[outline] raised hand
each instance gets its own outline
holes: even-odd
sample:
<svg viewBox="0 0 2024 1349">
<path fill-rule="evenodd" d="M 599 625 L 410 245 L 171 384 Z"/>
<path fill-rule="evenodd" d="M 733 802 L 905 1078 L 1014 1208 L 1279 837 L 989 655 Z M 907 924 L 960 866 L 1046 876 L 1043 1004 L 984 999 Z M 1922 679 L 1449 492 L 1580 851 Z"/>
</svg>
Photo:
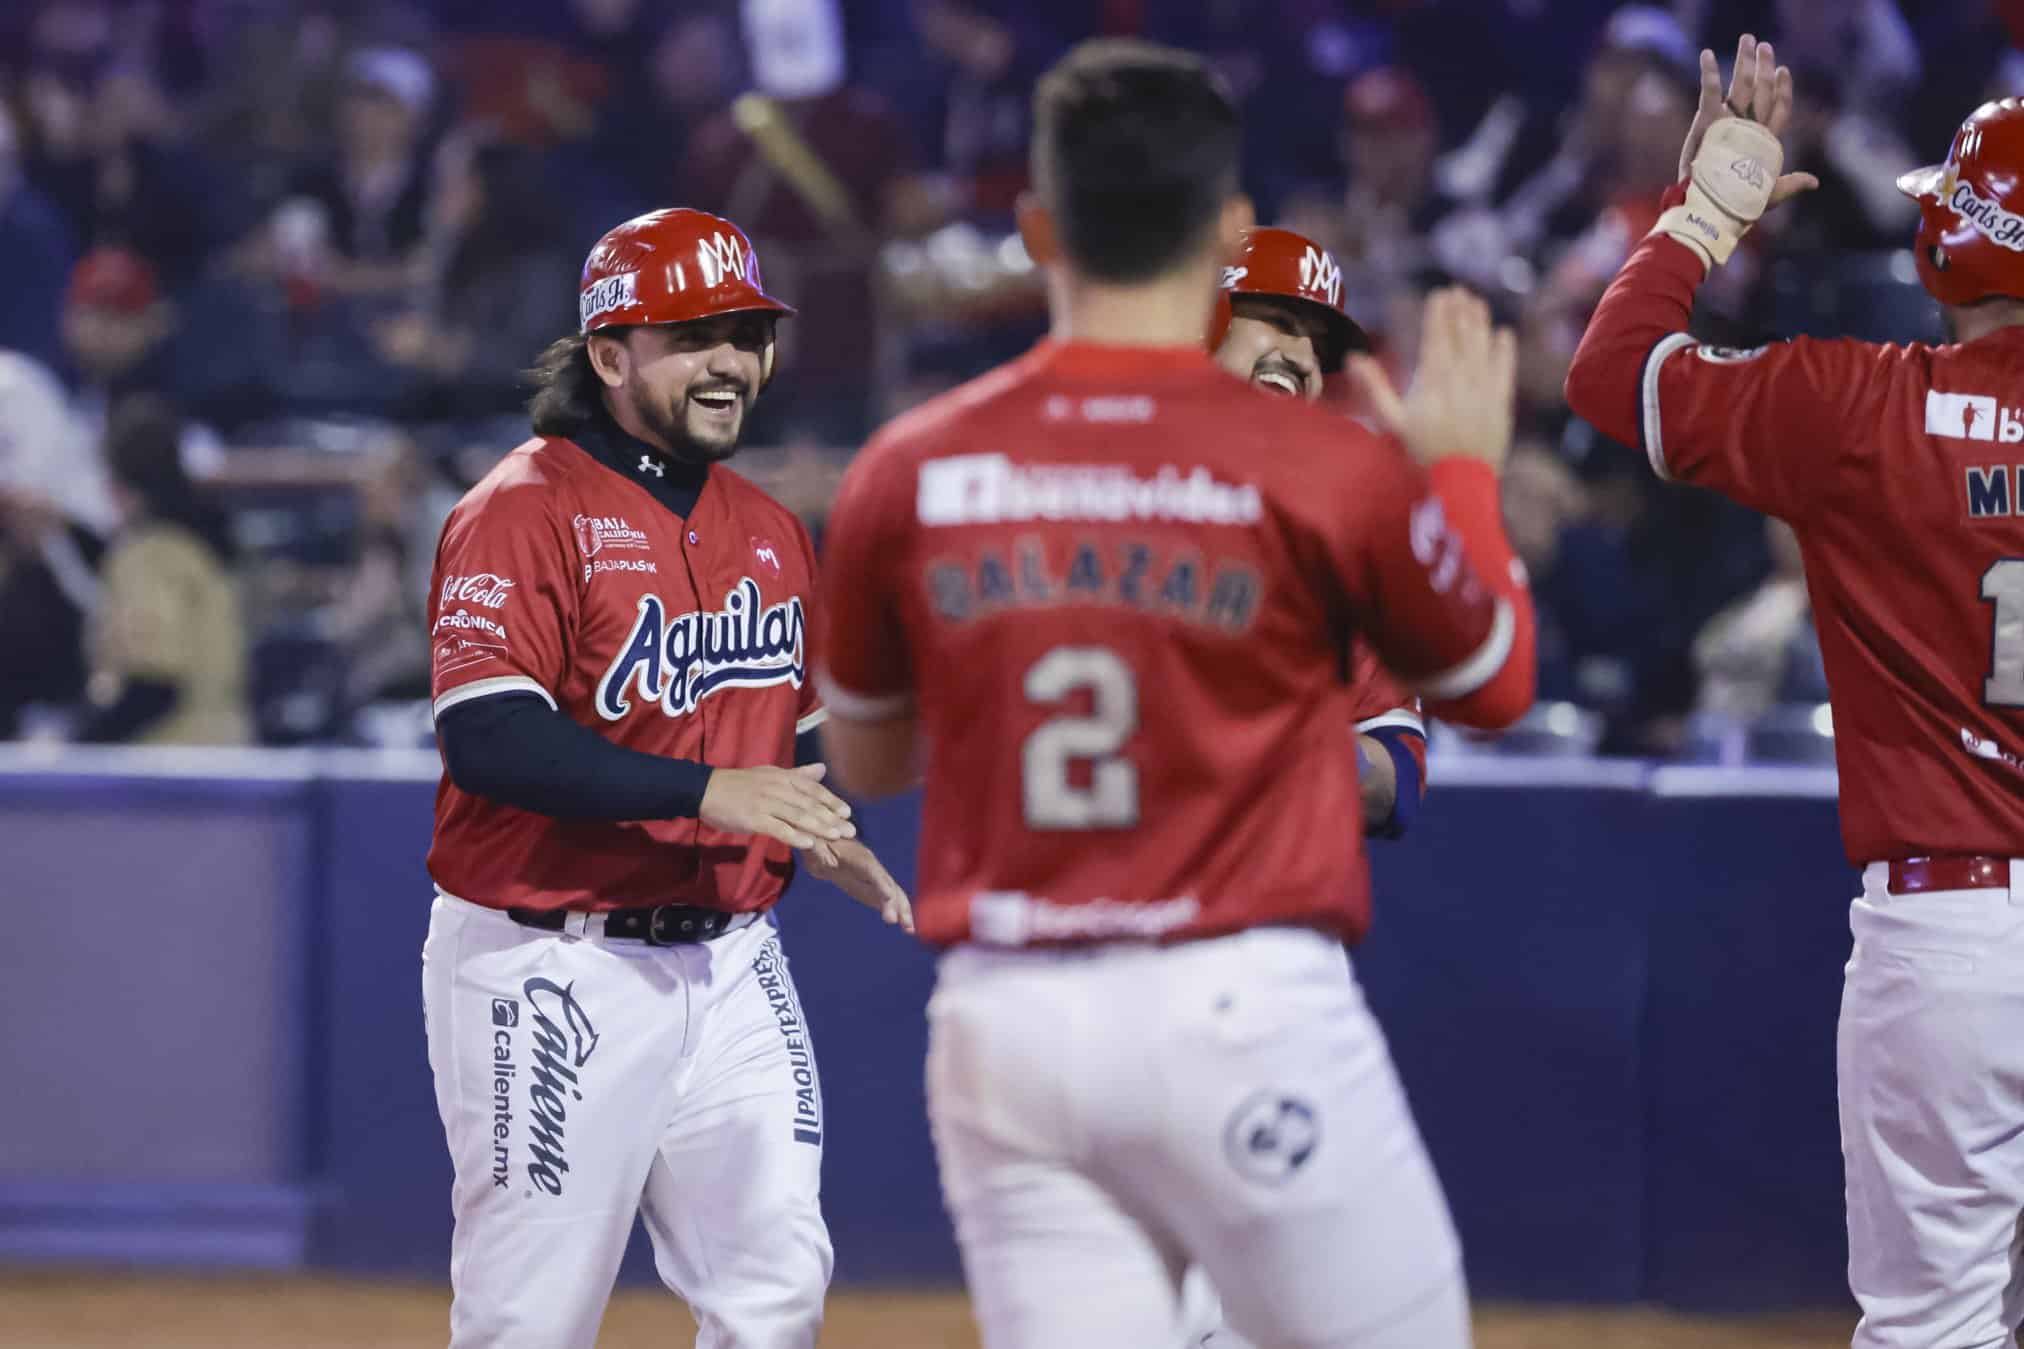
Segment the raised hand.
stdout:
<svg viewBox="0 0 2024 1349">
<path fill-rule="evenodd" d="M 1500 468 L 1512 440 L 1515 398 L 1516 344 L 1512 330 L 1493 326 L 1487 304 L 1462 287 L 1444 287 L 1429 294 L 1423 318 L 1418 362 L 1407 393 L 1402 397 L 1393 387 L 1381 364 L 1369 355 L 1351 356 L 1347 371 L 1369 401 L 1378 420 L 1403 440 L 1414 457 L 1425 465 L 1452 456 L 1469 457 Z"/>
<path fill-rule="evenodd" d="M 1793 79 L 1789 68 L 1778 65 L 1772 43 L 1759 43 L 1752 34 L 1740 37 L 1729 90 L 1723 93 L 1718 62 L 1711 49 L 1700 52 L 1700 96 L 1696 114 L 1683 147 L 1678 171 L 1682 180 L 1690 177 L 1694 160 L 1712 123 L 1726 115 L 1760 123 L 1775 137 L 1781 137 L 1789 120 L 1793 101 Z M 1796 171 L 1778 176 L 1766 205 L 1776 205 L 1820 184 L 1814 175 Z"/>
</svg>

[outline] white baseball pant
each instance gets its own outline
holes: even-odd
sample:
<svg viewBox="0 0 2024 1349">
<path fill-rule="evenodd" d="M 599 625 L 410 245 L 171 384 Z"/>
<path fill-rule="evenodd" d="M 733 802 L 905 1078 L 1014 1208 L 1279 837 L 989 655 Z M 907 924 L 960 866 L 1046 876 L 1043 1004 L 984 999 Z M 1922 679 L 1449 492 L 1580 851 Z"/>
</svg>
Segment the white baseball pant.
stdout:
<svg viewBox="0 0 2024 1349">
<path fill-rule="evenodd" d="M 699 1324 L 698 1349 L 810 1349 L 819 1329 L 833 1255 L 818 1203 L 823 1119 L 812 1050 L 775 926 L 763 918 L 699 944 L 663 946 L 531 930 L 494 910 L 439 894 L 422 956 L 428 1052 L 453 1165 L 452 1349 L 568 1349 L 593 1345 L 636 1213 L 644 1217 L 662 1280 L 688 1303 Z"/>
<path fill-rule="evenodd" d="M 2009 1345 L 2024 1316 L 2024 998 L 2024 861 L 2012 860 L 2008 887 L 1892 895 L 1884 863 L 1865 868 L 1863 894 L 1850 906 L 1854 948 L 1846 972 L 1838 1035 L 1839 1103 L 1846 1178 L 1851 1288 L 1862 1310 L 1854 1349 L 1981 1349 Z"/>
<path fill-rule="evenodd" d="M 1265 1349 L 1467 1349 L 1470 1333 L 1459 1243 L 1379 1031 L 1337 941 L 1310 929 L 1269 928 L 1166 947 L 1118 944 L 1061 951 L 961 948 L 943 957 L 930 1009 L 929 1104 L 943 1180 L 985 1349 L 1152 1349 L 1200 1341 L 1177 1300 L 1182 1270 L 1198 1263 L 1221 1293 L 1231 1329 Z"/>
</svg>

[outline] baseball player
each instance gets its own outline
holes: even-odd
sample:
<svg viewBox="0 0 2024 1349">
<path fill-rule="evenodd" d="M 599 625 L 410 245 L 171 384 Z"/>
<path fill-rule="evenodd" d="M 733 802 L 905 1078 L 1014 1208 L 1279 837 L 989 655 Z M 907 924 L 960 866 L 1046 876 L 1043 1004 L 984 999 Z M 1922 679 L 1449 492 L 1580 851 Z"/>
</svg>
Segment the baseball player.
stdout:
<svg viewBox="0 0 2024 1349">
<path fill-rule="evenodd" d="M 1343 948 L 1367 922 L 1354 756 L 1340 685 L 1349 642 L 1359 633 L 1447 717 L 1495 728 L 1523 714 L 1533 686 L 1531 605 L 1500 528 L 1495 468 L 1509 440 L 1514 349 L 1477 301 L 1454 291 L 1432 305 L 1426 361 L 1412 393 L 1414 452 L 1436 461 L 1430 477 L 1390 443 L 1297 401 L 1268 400 L 1221 373 L 1202 348 L 1216 277 L 1252 220 L 1236 178 L 1240 126 L 1229 98 L 1197 57 L 1137 42 L 1090 42 L 1073 49 L 1036 89 L 1033 196 L 1020 210 L 1026 247 L 1047 267 L 1053 336 L 1030 353 L 887 426 L 850 467 L 830 522 L 819 661 L 831 762 L 853 788 L 891 792 L 926 768 L 918 914 L 924 939 L 945 949 L 930 1013 L 929 1101 L 944 1185 L 988 1349 L 1108 1349 L 1178 1343 L 1177 1275 L 1198 1262 L 1224 1296 L 1231 1326 L 1259 1344 L 1447 1349 L 1470 1341 L 1459 1250 L 1437 1182 Z"/>
<path fill-rule="evenodd" d="M 530 440 L 505 457 L 452 511 L 437 549 L 431 606 L 434 712 L 445 765 L 428 864 L 437 889 L 423 959 L 429 1059 L 455 1169 L 452 1345 L 591 1346 L 636 1212 L 646 1220 L 661 1277 L 696 1313 L 702 1347 L 813 1346 L 832 1260 L 817 1193 L 825 1117 L 810 1041 L 770 909 L 802 861 L 896 923 L 911 921 L 906 898 L 854 834 L 849 807 L 820 784 L 825 770 L 796 745 L 825 715 L 807 676 L 813 549 L 797 518 L 726 467 L 747 411 L 771 376 L 774 323 L 792 310 L 766 293 L 749 241 L 731 222 L 694 210 L 662 210 L 619 224 L 592 249 L 580 278 L 580 330 L 544 354 Z"/>
<path fill-rule="evenodd" d="M 1292 230 L 1262 227 L 1246 231 L 1238 259 L 1223 269 L 1221 289 L 1212 316 L 1208 343 L 1218 365 L 1272 396 L 1319 402 L 1326 378 L 1342 373 L 1347 356 L 1369 351 L 1369 338 L 1345 310 L 1340 268 L 1329 250 Z M 1404 836 L 1421 802 L 1425 783 L 1426 739 L 1419 701 L 1399 687 L 1360 638 L 1350 646 L 1348 702 L 1355 727 L 1365 836 L 1396 840 Z M 1241 1341 L 1222 1324 L 1221 1302 L 1200 1267 L 1192 1267 L 1182 1283 L 1182 1320 L 1189 1329 L 1188 1344 L 1206 1349 L 1245 1349 Z"/>
<path fill-rule="evenodd" d="M 1609 288 L 1576 354 L 1565 386 L 1570 406 L 1609 436 L 1642 446 L 1659 476 L 1708 487 L 1789 522 L 1799 539 L 1831 696 L 1846 852 L 1864 870 L 1840 1017 L 1838 1065 L 1852 1288 L 1863 1313 L 1853 1341 L 1861 1349 L 1932 1349 L 2008 1345 L 2024 1314 L 2024 891 L 2024 845 L 2024 521 L 2018 518 L 2024 403 L 2024 102 L 2012 98 L 1982 106 L 1962 125 L 1944 164 L 1907 175 L 1900 185 L 1921 203 L 1915 264 L 1957 340 L 1937 348 L 1797 339 L 1747 351 L 1701 346 L 1686 331 L 1696 290 L 1768 206 L 1813 185 L 1808 174 L 1780 174 L 1792 79 L 1768 45 L 1743 37 L 1726 99 L 1713 54 L 1703 52 L 1701 102 L 1664 215 Z"/>
<path fill-rule="evenodd" d="M 1238 260 L 1223 269 L 1221 291 L 1211 319 L 1210 343 L 1217 365 L 1275 396 L 1321 401 L 1325 379 L 1343 372 L 1348 356 L 1370 351 L 1370 339 L 1346 311 L 1341 270 L 1332 254 L 1313 240 L 1284 228 L 1254 228 L 1246 233 Z M 1425 729 L 1418 700 L 1397 686 L 1363 640 L 1351 645 L 1349 699 L 1358 734 L 1359 776 L 1366 834 L 1391 839 L 1402 837 L 1411 823 L 1424 792 L 1426 757 Z M 1367 382 L 1376 375 L 1375 367 L 1359 367 L 1360 380 Z"/>
</svg>

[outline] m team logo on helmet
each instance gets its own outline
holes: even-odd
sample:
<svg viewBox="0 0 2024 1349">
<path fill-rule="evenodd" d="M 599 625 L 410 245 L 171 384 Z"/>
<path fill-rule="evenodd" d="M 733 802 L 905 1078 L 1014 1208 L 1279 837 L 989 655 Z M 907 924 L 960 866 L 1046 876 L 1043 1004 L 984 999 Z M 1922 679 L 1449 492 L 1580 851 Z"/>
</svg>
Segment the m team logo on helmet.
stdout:
<svg viewBox="0 0 2024 1349">
<path fill-rule="evenodd" d="M 581 293 L 579 300 L 580 325 L 587 325 L 595 318 L 606 313 L 630 307 L 636 303 L 638 272 L 624 272 L 596 281 Z"/>
<path fill-rule="evenodd" d="M 579 282 L 580 328 L 586 334 L 617 325 L 656 325 L 690 323 L 730 313 L 761 312 L 788 317 L 794 310 L 764 292 L 758 258 L 748 238 L 730 221 L 703 211 L 676 208 L 649 212 L 619 224 L 602 236 L 586 258 Z"/>
<path fill-rule="evenodd" d="M 1299 265 L 1302 288 L 1320 296 L 1324 294 L 1329 305 L 1340 309 L 1342 302 L 1342 280 L 1340 268 L 1329 252 L 1310 245 L 1304 252 Z"/>
<path fill-rule="evenodd" d="M 753 263 L 739 239 L 717 232 L 707 239 L 699 240 L 696 249 L 697 260 L 706 288 L 716 288 L 727 278 L 734 277 L 740 281 L 753 280 L 747 271 Z"/>
</svg>

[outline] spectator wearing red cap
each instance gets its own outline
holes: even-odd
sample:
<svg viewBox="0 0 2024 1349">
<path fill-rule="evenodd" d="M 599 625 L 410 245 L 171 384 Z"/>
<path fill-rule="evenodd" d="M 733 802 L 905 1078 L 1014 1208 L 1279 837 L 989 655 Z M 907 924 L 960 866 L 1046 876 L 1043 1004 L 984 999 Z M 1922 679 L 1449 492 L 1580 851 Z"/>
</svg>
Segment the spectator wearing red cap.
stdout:
<svg viewBox="0 0 2024 1349">
<path fill-rule="evenodd" d="M 116 397 L 133 392 L 164 392 L 170 387 L 169 346 L 177 327 L 174 307 L 162 293 L 153 267 L 137 253 L 117 248 L 99 248 L 85 255 L 72 271 L 64 296 L 61 324 L 62 344 L 78 385 L 81 404 L 98 413 Z"/>
<path fill-rule="evenodd" d="M 98 248 L 85 255 L 72 271 L 65 291 L 61 323 L 62 339 L 75 386 L 69 410 L 76 438 L 96 446 L 105 433 L 110 408 L 133 395 L 152 395 L 178 404 L 181 392 L 175 345 L 180 326 L 179 312 L 160 287 L 154 267 L 138 254 L 116 248 Z M 197 470 L 215 463 L 222 450 L 219 437 L 209 426 L 180 420 L 184 460 Z"/>
</svg>

